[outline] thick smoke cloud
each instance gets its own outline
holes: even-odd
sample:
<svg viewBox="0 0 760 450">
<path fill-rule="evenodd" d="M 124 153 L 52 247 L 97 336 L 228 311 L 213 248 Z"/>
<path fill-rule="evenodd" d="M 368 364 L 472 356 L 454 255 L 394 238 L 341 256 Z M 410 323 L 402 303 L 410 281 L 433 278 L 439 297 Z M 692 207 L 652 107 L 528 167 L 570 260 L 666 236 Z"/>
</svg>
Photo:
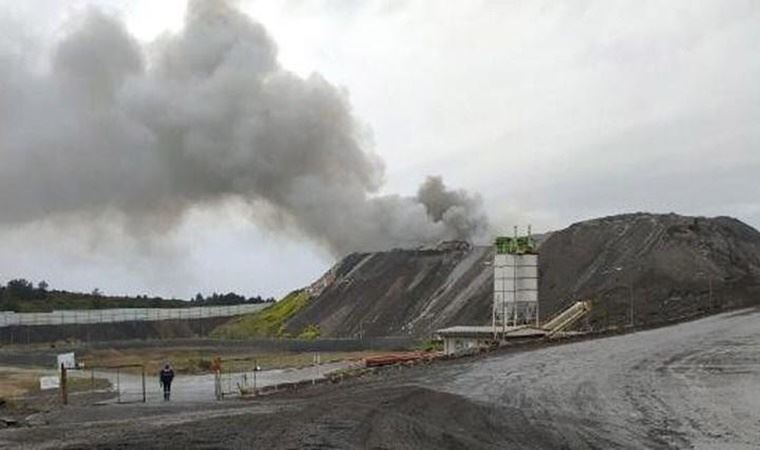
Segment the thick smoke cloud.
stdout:
<svg viewBox="0 0 760 450">
<path fill-rule="evenodd" d="M 415 197 L 375 195 L 383 183 L 384 163 L 370 149 L 344 92 L 316 74 L 304 79 L 284 70 L 278 63 L 276 46 L 264 28 L 223 1 L 194 1 L 189 4 L 184 30 L 162 38 L 150 48 L 142 48 L 119 21 L 92 8 L 54 47 L 48 70 L 34 70 L 25 55 L 0 45 L 0 225 L 13 225 L 60 216 L 120 216 L 135 224 L 175 223 L 188 208 L 237 197 L 267 211 L 337 254 L 435 242 L 444 239 L 469 239 L 485 231 L 487 225 L 479 197 L 446 189 L 441 178 L 428 178 Z"/>
</svg>

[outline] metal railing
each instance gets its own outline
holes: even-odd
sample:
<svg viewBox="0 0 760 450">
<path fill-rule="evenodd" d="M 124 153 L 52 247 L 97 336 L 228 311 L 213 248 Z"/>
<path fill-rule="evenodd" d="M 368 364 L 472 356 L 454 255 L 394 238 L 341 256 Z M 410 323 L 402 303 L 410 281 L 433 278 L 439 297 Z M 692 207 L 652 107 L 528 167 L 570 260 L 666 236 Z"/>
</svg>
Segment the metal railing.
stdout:
<svg viewBox="0 0 760 450">
<path fill-rule="evenodd" d="M 182 320 L 233 316 L 256 312 L 270 305 L 268 302 L 261 304 L 250 304 L 181 308 L 132 308 L 89 310 L 70 310 L 39 313 L 18 313 L 6 311 L 0 312 L 0 327 L 17 326 L 82 324 L 112 323 L 117 322 L 141 321 Z"/>
</svg>

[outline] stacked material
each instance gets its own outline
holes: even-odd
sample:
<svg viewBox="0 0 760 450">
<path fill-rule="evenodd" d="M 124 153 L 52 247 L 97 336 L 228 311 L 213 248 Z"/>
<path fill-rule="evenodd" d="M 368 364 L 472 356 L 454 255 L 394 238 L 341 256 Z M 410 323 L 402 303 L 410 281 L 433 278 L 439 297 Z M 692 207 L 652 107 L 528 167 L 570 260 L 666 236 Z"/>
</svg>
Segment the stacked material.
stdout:
<svg viewBox="0 0 760 450">
<path fill-rule="evenodd" d="M 439 353 L 421 352 L 402 352 L 398 353 L 391 353 L 364 358 L 365 367 L 376 367 L 404 363 L 409 363 L 423 361 L 429 361 L 441 355 Z"/>
</svg>

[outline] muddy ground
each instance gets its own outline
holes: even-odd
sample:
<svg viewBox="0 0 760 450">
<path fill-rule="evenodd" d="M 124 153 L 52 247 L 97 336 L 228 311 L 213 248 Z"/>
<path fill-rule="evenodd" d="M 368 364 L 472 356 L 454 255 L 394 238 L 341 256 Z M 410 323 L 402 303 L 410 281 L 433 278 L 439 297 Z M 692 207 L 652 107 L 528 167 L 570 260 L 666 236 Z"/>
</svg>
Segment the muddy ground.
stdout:
<svg viewBox="0 0 760 450">
<path fill-rule="evenodd" d="M 0 431 L 0 445 L 36 448 L 427 448 L 755 448 L 760 439 L 760 310 L 750 310 L 724 314 L 669 327 L 625 335 L 553 346 L 530 351 L 496 353 L 486 356 L 392 371 L 339 384 L 319 386 L 296 392 L 248 401 L 71 407 L 32 417 L 35 426 Z"/>
</svg>

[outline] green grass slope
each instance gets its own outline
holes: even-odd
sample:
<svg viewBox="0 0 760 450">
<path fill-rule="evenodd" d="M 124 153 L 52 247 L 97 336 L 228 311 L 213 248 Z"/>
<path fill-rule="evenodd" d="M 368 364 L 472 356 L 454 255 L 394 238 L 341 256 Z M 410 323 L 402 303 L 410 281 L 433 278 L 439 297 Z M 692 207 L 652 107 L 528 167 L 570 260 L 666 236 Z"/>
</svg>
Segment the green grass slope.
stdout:
<svg viewBox="0 0 760 450">
<path fill-rule="evenodd" d="M 309 300 L 308 294 L 303 290 L 292 292 L 274 304 L 258 312 L 238 317 L 212 331 L 211 336 L 223 338 L 238 339 L 261 337 L 292 337 L 285 330 L 285 326 L 288 320 L 305 307 Z M 316 337 L 313 329 L 303 330 L 309 336 L 302 336 L 308 338 Z"/>
</svg>

